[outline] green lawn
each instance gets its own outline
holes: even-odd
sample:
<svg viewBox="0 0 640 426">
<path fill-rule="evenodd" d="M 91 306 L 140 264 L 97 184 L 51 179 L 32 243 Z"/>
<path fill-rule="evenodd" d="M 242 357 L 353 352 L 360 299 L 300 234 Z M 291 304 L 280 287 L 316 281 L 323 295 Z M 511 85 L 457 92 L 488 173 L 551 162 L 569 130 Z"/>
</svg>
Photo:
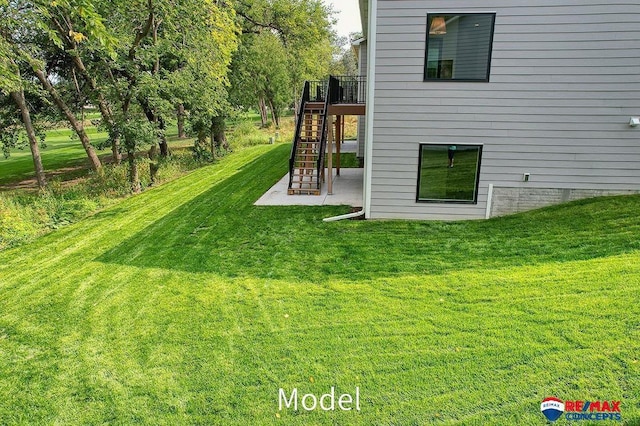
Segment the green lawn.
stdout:
<svg viewBox="0 0 640 426">
<path fill-rule="evenodd" d="M 288 163 L 288 144 L 245 149 L 173 182 L 125 200 L 78 223 L 49 234 L 28 245 L 0 253 L 0 424 L 279 424 L 402 425 L 445 424 L 544 425 L 539 404 L 545 396 L 584 400 L 620 400 L 624 424 L 640 425 L 640 209 L 640 197 L 620 197 L 585 201 L 505 218 L 473 222 L 344 221 L 324 224 L 321 218 L 347 212 L 349 207 L 254 207 L 251 203 L 284 174 Z M 300 393 L 325 394 L 333 385 L 339 394 L 360 388 L 361 412 L 278 411 L 278 390 L 298 388 Z"/>
</svg>

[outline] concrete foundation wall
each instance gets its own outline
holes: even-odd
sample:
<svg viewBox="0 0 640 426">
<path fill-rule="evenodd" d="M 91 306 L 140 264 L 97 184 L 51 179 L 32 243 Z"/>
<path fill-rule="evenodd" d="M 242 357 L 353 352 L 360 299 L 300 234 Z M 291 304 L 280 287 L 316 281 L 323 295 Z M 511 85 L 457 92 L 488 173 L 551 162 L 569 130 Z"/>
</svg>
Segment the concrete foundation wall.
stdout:
<svg viewBox="0 0 640 426">
<path fill-rule="evenodd" d="M 536 188 L 494 187 L 492 202 L 490 212 L 490 217 L 501 216 L 531 210 L 538 208 L 591 197 L 618 195 L 627 195 L 640 193 L 640 190 L 636 191 L 630 190 L 600 190 L 578 189 Z"/>
</svg>

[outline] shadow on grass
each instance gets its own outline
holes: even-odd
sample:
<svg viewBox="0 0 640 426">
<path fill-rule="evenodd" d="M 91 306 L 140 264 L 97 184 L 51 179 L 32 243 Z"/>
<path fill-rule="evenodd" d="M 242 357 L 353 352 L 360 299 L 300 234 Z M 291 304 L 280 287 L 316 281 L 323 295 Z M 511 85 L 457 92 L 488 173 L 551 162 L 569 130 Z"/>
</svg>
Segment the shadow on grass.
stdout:
<svg viewBox="0 0 640 426">
<path fill-rule="evenodd" d="M 457 270 L 514 266 L 587 259 L 620 254 L 640 249 L 640 219 L 637 214 L 640 204 L 639 196 L 593 199 L 488 221 L 445 222 L 391 221 L 346 221 L 323 224 L 322 218 L 347 212 L 349 207 L 258 207 L 251 205 L 286 171 L 289 146 L 282 146 L 265 154 L 198 197 L 154 223 L 97 259 L 103 262 L 136 266 L 213 273 L 229 277 L 243 276 L 314 281 L 330 278 L 359 280 L 411 274 L 436 274 Z"/>
</svg>

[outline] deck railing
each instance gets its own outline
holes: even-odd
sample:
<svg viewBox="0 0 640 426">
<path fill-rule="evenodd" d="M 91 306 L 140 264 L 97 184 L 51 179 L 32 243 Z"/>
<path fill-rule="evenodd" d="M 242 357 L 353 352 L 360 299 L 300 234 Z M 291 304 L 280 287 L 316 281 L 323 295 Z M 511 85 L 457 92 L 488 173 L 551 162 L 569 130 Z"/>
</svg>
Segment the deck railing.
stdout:
<svg viewBox="0 0 640 426">
<path fill-rule="evenodd" d="M 334 88 L 334 93 L 331 94 L 331 104 L 362 104 L 366 103 L 366 76 L 333 76 L 337 81 L 337 87 Z"/>
<path fill-rule="evenodd" d="M 326 98 L 327 90 L 327 80 L 313 80 L 311 81 L 306 81 L 309 85 L 309 102 L 325 102 Z"/>
<path fill-rule="evenodd" d="M 329 93 L 329 104 L 362 104 L 366 103 L 366 76 L 330 76 L 329 79 L 324 80 L 306 81 L 309 85 L 309 97 L 308 101 L 313 102 L 325 102 L 327 99 L 327 93 Z M 333 85 L 328 90 L 328 81 L 334 79 Z"/>
</svg>

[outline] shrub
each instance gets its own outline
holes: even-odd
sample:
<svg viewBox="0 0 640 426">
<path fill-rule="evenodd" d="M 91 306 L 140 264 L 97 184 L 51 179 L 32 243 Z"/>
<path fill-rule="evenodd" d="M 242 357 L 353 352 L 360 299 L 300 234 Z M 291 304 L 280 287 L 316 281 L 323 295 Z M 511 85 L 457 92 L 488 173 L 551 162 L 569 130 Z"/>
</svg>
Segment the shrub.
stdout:
<svg viewBox="0 0 640 426">
<path fill-rule="evenodd" d="M 264 129 L 259 129 L 256 123 L 247 120 L 237 123 L 229 135 L 229 141 L 231 146 L 235 148 L 238 147 L 244 147 L 264 144 L 268 144 L 272 131 Z"/>
<path fill-rule="evenodd" d="M 0 194 L 0 249 L 8 248 L 29 240 L 39 234 L 40 228 L 37 222 L 37 218 L 33 209 L 26 209 L 22 206 L 6 195 Z"/>
</svg>

